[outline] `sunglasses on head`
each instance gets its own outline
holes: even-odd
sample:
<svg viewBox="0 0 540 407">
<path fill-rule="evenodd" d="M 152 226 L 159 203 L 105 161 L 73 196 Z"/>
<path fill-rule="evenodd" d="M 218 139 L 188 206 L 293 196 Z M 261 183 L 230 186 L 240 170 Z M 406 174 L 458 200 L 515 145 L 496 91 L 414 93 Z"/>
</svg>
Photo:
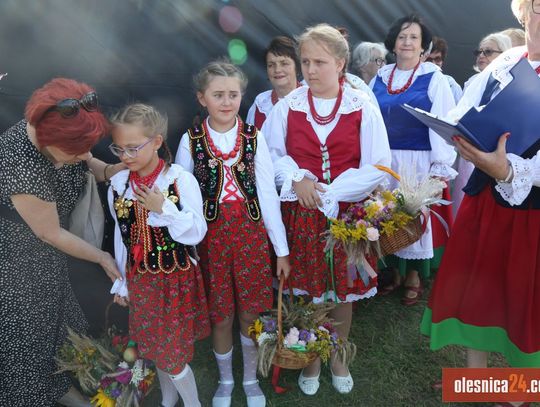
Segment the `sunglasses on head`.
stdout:
<svg viewBox="0 0 540 407">
<path fill-rule="evenodd" d="M 473 53 L 474 56 L 477 57 L 481 54 L 485 55 L 484 56 L 489 58 L 490 57 L 495 53 L 502 53 L 502 51 L 501 51 L 489 49 L 482 50 L 484 49 L 477 49 L 479 50 L 474 50 Z"/>
<path fill-rule="evenodd" d="M 98 97 L 96 92 L 89 92 L 80 99 L 69 98 L 60 101 L 56 103 L 56 105 L 50 108 L 45 112 L 55 111 L 59 112 L 62 117 L 66 118 L 70 118 L 75 117 L 78 113 L 81 106 L 88 112 L 93 112 L 98 110 Z"/>
</svg>

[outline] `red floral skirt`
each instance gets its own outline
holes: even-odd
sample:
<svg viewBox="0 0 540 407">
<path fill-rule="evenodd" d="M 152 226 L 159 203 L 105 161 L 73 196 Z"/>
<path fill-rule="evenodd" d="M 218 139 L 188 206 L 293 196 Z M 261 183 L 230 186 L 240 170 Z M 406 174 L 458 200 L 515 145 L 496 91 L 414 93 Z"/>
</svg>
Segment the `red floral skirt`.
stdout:
<svg viewBox="0 0 540 407">
<path fill-rule="evenodd" d="M 184 369 L 185 365 L 192 360 L 195 340 L 202 339 L 210 334 L 210 328 L 207 305 L 203 281 L 200 268 L 192 265 L 187 271 L 175 271 L 169 274 L 162 273 L 156 274 L 147 273 L 143 274 L 137 273 L 128 277 L 128 283 L 130 299 L 129 327 L 131 339 L 137 342 L 139 354 L 145 358 L 154 361 L 157 367 L 171 374 L 178 374 Z"/>
<path fill-rule="evenodd" d="M 237 311 L 255 314 L 269 310 L 272 306 L 272 281 L 267 233 L 262 220 L 255 222 L 248 217 L 246 207 L 242 201 L 220 203 L 220 212 L 217 220 L 208 224 L 208 232 L 201 245 L 200 251 L 201 261 L 208 298 L 210 317 L 212 323 L 217 323 L 234 315 L 236 302 Z"/>
<path fill-rule="evenodd" d="M 307 294 L 313 297 L 314 303 L 326 300 L 335 300 L 336 295 L 340 302 L 348 302 L 370 297 L 376 294 L 377 278 L 371 279 L 367 285 L 354 272 L 350 272 L 344 250 L 339 246 L 334 249 L 333 258 L 334 264 L 333 279 L 326 261 L 324 250 L 326 243 L 323 234 L 327 229 L 327 221 L 325 215 L 317 209 L 313 210 L 304 208 L 297 202 L 282 202 L 282 209 L 283 219 L 287 232 L 290 253 L 291 273 L 288 281 L 293 288 L 295 294 Z"/>
</svg>

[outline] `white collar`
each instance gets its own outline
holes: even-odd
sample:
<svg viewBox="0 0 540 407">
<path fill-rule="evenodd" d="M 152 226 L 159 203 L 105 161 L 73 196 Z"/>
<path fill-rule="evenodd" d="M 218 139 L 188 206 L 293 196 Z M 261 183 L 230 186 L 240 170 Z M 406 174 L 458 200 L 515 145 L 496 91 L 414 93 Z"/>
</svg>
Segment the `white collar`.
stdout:
<svg viewBox="0 0 540 407">
<path fill-rule="evenodd" d="M 154 185 L 158 186 L 160 191 L 165 191 L 173 183 L 175 179 L 178 179 L 183 171 L 185 171 L 179 164 L 173 164 L 165 171 L 165 169 L 161 172 L 156 180 Z M 128 184 L 129 170 L 126 169 L 119 172 L 112 177 L 111 176 L 110 182 L 112 189 L 119 194 L 122 194 L 126 188 L 126 184 Z M 124 198 L 133 199 L 133 194 L 129 185 Z"/>
<path fill-rule="evenodd" d="M 362 109 L 366 102 L 366 98 L 359 92 L 349 87 L 343 87 L 343 94 L 342 101 L 338 110 L 337 114 L 348 114 Z M 310 111 L 307 95 L 309 87 L 305 86 L 294 89 L 290 94 L 285 97 L 290 109 L 294 111 L 300 111 L 306 113 Z"/>
</svg>

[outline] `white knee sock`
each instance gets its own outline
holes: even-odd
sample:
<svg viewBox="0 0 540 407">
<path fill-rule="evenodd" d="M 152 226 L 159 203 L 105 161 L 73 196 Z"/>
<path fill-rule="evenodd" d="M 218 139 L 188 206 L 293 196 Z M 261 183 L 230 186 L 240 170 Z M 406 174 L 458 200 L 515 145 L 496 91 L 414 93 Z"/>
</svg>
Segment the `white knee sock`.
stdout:
<svg viewBox="0 0 540 407">
<path fill-rule="evenodd" d="M 232 363 L 233 347 L 231 350 L 224 354 L 219 354 L 214 351 L 220 375 L 220 383 L 215 393 L 214 397 L 230 397 L 234 386 L 234 381 L 232 367 Z"/>
<path fill-rule="evenodd" d="M 178 401 L 179 398 L 177 390 L 171 379 L 170 375 L 164 371 L 157 368 L 157 372 L 159 380 L 162 397 L 162 407 L 174 407 Z"/>
<path fill-rule="evenodd" d="M 169 375 L 173 385 L 176 388 L 182 399 L 185 407 L 201 407 L 201 404 L 198 398 L 197 385 L 192 371 L 189 365 L 186 365 L 184 369 L 180 374 L 176 375 Z"/>
<path fill-rule="evenodd" d="M 249 397 L 262 396 L 263 393 L 257 382 L 257 370 L 258 352 L 252 339 L 240 333 L 241 344 L 243 356 L 243 382 L 248 384 L 243 385 L 245 394 Z"/>
</svg>

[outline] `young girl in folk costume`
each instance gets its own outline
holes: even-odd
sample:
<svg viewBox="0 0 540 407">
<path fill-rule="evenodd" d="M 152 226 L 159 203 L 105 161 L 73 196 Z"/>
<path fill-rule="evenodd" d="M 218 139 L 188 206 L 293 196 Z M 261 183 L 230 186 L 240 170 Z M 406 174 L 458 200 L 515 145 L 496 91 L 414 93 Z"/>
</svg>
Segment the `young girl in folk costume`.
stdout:
<svg viewBox="0 0 540 407">
<path fill-rule="evenodd" d="M 330 314 L 339 324 L 337 328 L 340 337 L 348 338 L 352 315 L 352 302 L 376 294 L 376 279 L 372 278 L 366 285 L 356 273 L 348 273 L 345 253 L 340 247 L 333 251 L 333 262 L 325 257 L 325 244 L 320 235 L 328 229 L 326 216 L 336 217 L 344 202 L 356 202 L 365 198 L 377 186 L 386 179 L 386 174 L 373 165 L 390 166 L 390 152 L 385 128 L 380 112 L 362 93 L 342 84 L 349 53 L 347 41 L 335 28 L 322 24 L 308 29 L 299 37 L 300 58 L 303 75 L 309 86 L 296 89 L 275 106 L 264 126 L 275 167 L 276 183 L 280 186 L 284 220 L 287 224 L 293 271 L 289 280 L 296 294 L 310 294 L 316 303 L 328 299 L 340 303 Z M 353 380 L 347 368 L 337 360 L 331 359 L 332 383 L 339 393 L 347 393 L 352 390 Z M 317 392 L 319 385 L 320 359 L 302 371 L 298 384 L 305 394 L 312 395 Z"/>
<path fill-rule="evenodd" d="M 272 39 L 265 51 L 265 62 L 268 78 L 273 88 L 257 95 L 254 102 L 248 112 L 247 119 L 247 123 L 253 123 L 260 130 L 263 124 L 273 107 L 278 101 L 300 85 L 297 78 L 300 70 L 300 66 L 296 52 L 296 44 L 294 40 L 285 36 L 279 36 Z"/>
<path fill-rule="evenodd" d="M 211 321 L 213 325 L 213 343 L 220 374 L 219 386 L 213 398 L 213 406 L 230 406 L 233 387 L 232 362 L 232 328 L 235 310 L 239 315 L 244 366 L 243 386 L 249 407 L 265 406 L 265 398 L 256 380 L 257 350 L 248 335 L 248 328 L 262 311 L 268 310 L 272 305 L 271 273 L 267 233 L 274 247 L 277 258 L 277 277 L 289 274 L 288 248 L 285 230 L 281 217 L 279 199 L 276 193 L 272 163 L 264 137 L 253 125 L 243 123 L 237 115 L 247 80 L 242 72 L 232 64 L 218 61 L 208 64 L 195 78 L 198 100 L 202 106 L 207 108 L 209 115 L 201 126 L 190 129 L 181 140 L 176 162 L 195 174 L 204 198 L 204 213 L 209 230 L 201 251 L 202 263 L 206 279 Z"/>
<path fill-rule="evenodd" d="M 111 212 L 116 221 L 115 236 L 115 253 L 120 270 L 125 270 L 127 279 L 116 282 L 111 291 L 118 303 L 130 305 L 129 326 L 131 338 L 137 342 L 139 354 L 156 363 L 162 394 L 162 407 L 174 407 L 180 394 L 185 406 L 200 406 L 194 375 L 188 364 L 193 355 L 194 341 L 208 336 L 210 332 L 207 304 L 201 272 L 191 249 L 202 240 L 207 230 L 202 210 L 202 199 L 194 177 L 178 165 L 170 164 L 170 154 L 164 141 L 168 121 L 153 107 L 142 104 L 134 104 L 126 107 L 112 118 L 113 129 L 110 150 L 129 167 L 112 177 L 108 200 Z M 167 163 L 158 156 L 158 150 L 161 146 L 166 150 Z"/>
</svg>

